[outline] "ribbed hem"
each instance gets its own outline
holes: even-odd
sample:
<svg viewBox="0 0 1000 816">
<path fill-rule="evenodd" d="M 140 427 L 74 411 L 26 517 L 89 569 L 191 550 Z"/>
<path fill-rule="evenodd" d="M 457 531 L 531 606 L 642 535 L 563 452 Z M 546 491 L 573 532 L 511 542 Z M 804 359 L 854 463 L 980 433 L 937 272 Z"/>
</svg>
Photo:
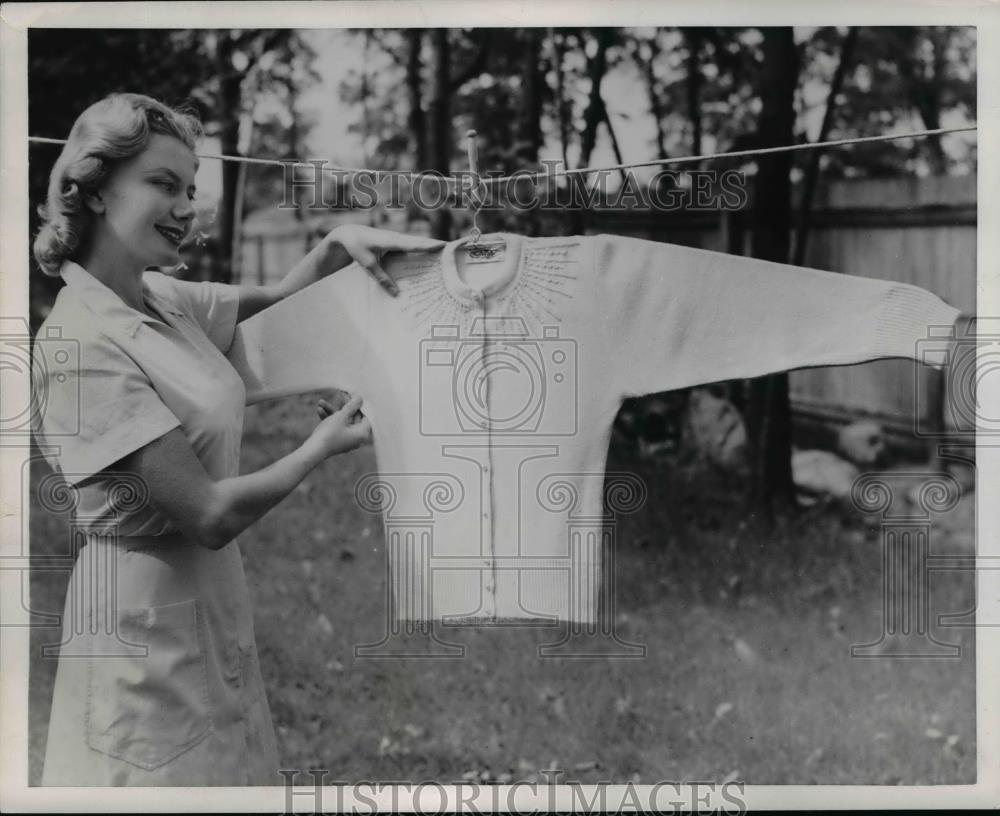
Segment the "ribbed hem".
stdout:
<svg viewBox="0 0 1000 816">
<path fill-rule="evenodd" d="M 880 357 L 906 357 L 937 366 L 943 364 L 943 355 L 930 355 L 922 353 L 921 344 L 933 343 L 940 350 L 942 335 L 953 329 L 955 321 L 961 312 L 922 288 L 899 283 L 890 289 L 885 298 L 876 327 L 875 347 Z"/>
</svg>

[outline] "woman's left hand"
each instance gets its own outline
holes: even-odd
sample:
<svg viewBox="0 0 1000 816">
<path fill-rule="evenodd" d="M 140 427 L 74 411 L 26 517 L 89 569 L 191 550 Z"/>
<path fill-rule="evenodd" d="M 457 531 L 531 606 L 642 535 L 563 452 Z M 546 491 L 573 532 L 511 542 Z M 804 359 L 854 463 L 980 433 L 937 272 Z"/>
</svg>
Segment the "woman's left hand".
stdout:
<svg viewBox="0 0 1000 816">
<path fill-rule="evenodd" d="M 429 251 L 443 248 L 446 242 L 441 240 L 411 235 L 360 225 L 342 225 L 334 228 L 324 240 L 340 245 L 353 260 L 363 267 L 393 296 L 397 295 L 399 290 L 392 278 L 382 269 L 380 262 L 383 254 L 390 251 Z"/>
</svg>

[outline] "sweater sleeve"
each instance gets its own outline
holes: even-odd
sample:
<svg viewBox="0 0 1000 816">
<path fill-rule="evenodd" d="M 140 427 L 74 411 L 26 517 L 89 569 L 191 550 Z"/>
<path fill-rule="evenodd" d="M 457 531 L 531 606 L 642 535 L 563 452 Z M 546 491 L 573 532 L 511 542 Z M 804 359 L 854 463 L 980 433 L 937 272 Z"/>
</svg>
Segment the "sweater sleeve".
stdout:
<svg viewBox="0 0 1000 816">
<path fill-rule="evenodd" d="M 594 322 L 609 355 L 602 361 L 608 376 L 622 396 L 631 396 L 806 367 L 852 364 L 888 357 L 921 359 L 919 340 L 927 338 L 929 326 L 952 326 L 960 312 L 931 293 L 913 285 L 818 270 L 639 239 L 602 235 L 594 237 L 595 302 L 600 312 Z"/>
<path fill-rule="evenodd" d="M 352 264 L 261 311 L 237 325 L 232 345 L 226 356 L 245 382 L 248 404 L 284 396 L 334 388 L 352 391 L 358 388 L 370 323 L 370 276 L 358 265 Z"/>
</svg>

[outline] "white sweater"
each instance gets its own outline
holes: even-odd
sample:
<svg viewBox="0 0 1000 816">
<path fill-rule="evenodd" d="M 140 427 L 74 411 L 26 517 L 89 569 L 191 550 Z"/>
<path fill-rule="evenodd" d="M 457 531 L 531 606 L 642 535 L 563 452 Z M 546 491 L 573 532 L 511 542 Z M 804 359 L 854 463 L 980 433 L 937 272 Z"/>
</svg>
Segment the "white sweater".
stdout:
<svg viewBox="0 0 1000 816">
<path fill-rule="evenodd" d="M 505 234 L 505 257 L 469 270 L 494 272 L 492 282 L 480 289 L 467 284 L 454 260 L 459 240 L 438 252 L 387 255 L 383 265 L 402 291 L 393 299 L 358 265 L 349 266 L 241 323 L 229 357 L 246 383 L 249 402 L 333 387 L 360 393 L 372 425 L 378 472 L 363 479 L 356 492 L 363 507 L 384 513 L 395 613 L 400 620 L 497 621 L 542 618 L 595 623 L 607 549 L 613 545 L 616 517 L 635 510 L 645 498 L 642 482 L 631 474 L 604 474 L 612 423 L 624 397 L 810 366 L 852 364 L 884 357 L 912 357 L 931 326 L 951 326 L 959 313 L 934 295 L 915 286 L 785 265 L 663 243 L 607 235 L 537 239 Z"/>
</svg>

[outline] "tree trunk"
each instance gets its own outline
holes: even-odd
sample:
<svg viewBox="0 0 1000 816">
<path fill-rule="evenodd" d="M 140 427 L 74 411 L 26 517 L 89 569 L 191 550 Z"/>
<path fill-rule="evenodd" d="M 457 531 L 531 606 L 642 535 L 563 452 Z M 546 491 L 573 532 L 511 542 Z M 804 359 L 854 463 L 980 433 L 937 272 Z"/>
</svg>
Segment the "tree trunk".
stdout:
<svg viewBox="0 0 1000 816">
<path fill-rule="evenodd" d="M 624 164 L 624 160 L 614 127 L 611 121 L 610 116 L 605 105 L 602 104 L 604 123 L 608 133 L 616 163 L 620 165 Z M 623 168 L 619 171 L 624 185 L 626 182 L 627 170 Z"/>
<path fill-rule="evenodd" d="M 541 29 L 530 28 L 523 30 L 521 38 L 522 42 L 521 83 L 522 104 L 521 115 L 517 117 L 516 152 L 517 169 L 533 170 L 537 168 L 542 141 L 542 133 L 543 87 L 545 72 L 540 68 L 543 34 Z M 516 220 L 520 232 L 528 236 L 537 235 L 539 220 L 534 209 L 517 212 Z M 517 182 L 522 185 L 529 185 L 533 182 Z"/>
<path fill-rule="evenodd" d="M 641 54 L 637 54 L 638 61 L 646 83 L 651 113 L 656 125 L 657 158 L 667 158 L 666 145 L 666 135 L 664 129 L 664 122 L 665 114 L 661 100 L 658 80 L 656 79 L 654 67 L 659 51 L 657 35 L 655 31 L 653 36 L 649 41 L 650 54 L 648 60 L 643 60 Z"/>
<path fill-rule="evenodd" d="M 944 51 L 945 46 L 933 27 L 928 33 L 927 38 L 932 54 L 932 67 L 929 73 L 915 66 L 916 56 L 908 63 L 911 82 L 911 94 L 926 129 L 932 130 L 941 129 L 941 94 L 944 77 L 945 60 Z M 944 175 L 946 171 L 947 161 L 942 145 L 940 135 L 926 137 L 925 143 L 929 149 L 929 161 L 933 175 Z"/>
<path fill-rule="evenodd" d="M 791 417 L 787 372 L 755 379 L 750 383 L 746 415 L 751 457 L 751 482 L 749 494 L 749 510 L 771 520 L 776 507 L 794 508 L 794 487 L 791 468 Z M 793 143 L 795 118 L 794 93 L 800 68 L 792 28 L 762 28 L 764 37 L 760 95 L 762 104 L 758 130 L 761 146 L 778 146 Z M 762 157 L 759 162 L 751 220 L 752 228 L 752 255 L 757 258 L 784 263 L 788 262 L 791 219 L 791 179 L 792 153 L 785 152 Z"/>
<path fill-rule="evenodd" d="M 597 130 L 600 123 L 606 119 L 606 114 L 600 88 L 604 76 L 607 70 L 607 50 L 612 38 L 613 29 L 599 28 L 595 35 L 597 50 L 593 58 L 588 60 L 587 73 L 590 84 L 588 104 L 584 114 L 584 127 L 581 137 L 581 151 L 578 166 L 580 168 L 588 166 L 596 142 Z M 571 210 L 571 233 L 582 233 L 585 219 L 585 214 L 582 209 Z M 584 188 L 588 185 L 587 177 L 581 173 L 567 177 L 569 184 L 577 184 Z"/>
<path fill-rule="evenodd" d="M 701 88 L 703 80 L 700 63 L 700 56 L 702 36 L 698 29 L 682 29 L 688 45 L 687 80 L 686 84 L 688 116 L 692 129 L 692 140 L 691 147 L 692 155 L 702 155 L 702 131 L 700 107 Z"/>
<path fill-rule="evenodd" d="M 796 235 L 793 263 L 800 266 L 804 264 L 810 226 L 810 216 L 819 174 L 819 166 L 822 149 L 809 150 L 808 162 L 804 176 L 801 201 L 799 211 L 799 225 Z M 845 37 L 841 50 L 840 59 L 833 75 L 822 122 L 816 142 L 826 141 L 833 121 L 833 114 L 836 108 L 836 98 L 842 89 L 848 65 L 857 39 L 858 27 L 851 27 Z"/>
<path fill-rule="evenodd" d="M 296 109 L 298 96 L 296 84 L 290 76 L 285 83 L 288 96 L 288 111 L 291 123 L 288 132 L 288 157 L 296 158 L 303 154 L 300 150 L 300 133 L 298 113 Z M 288 178 L 290 189 L 286 189 L 284 196 L 284 201 L 291 201 L 295 203 L 294 217 L 301 226 L 307 221 L 305 203 L 295 196 L 295 191 L 291 184 L 295 171 L 283 174 Z"/>
<path fill-rule="evenodd" d="M 451 81 L 450 74 L 450 46 L 447 29 L 434 29 L 433 38 L 435 55 L 434 76 L 434 94 L 430 107 L 432 138 L 432 165 L 434 169 L 447 176 L 450 172 L 450 161 L 452 150 L 452 128 L 450 108 Z M 435 238 L 446 240 L 451 239 L 451 212 L 448 204 L 444 203 L 437 208 L 432 217 L 432 233 Z M 440 196 L 434 194 L 434 200 L 440 200 Z"/>
<path fill-rule="evenodd" d="M 542 38 L 540 30 L 530 28 L 523 31 L 523 48 L 521 74 L 521 82 L 523 113 L 518 123 L 518 152 L 517 157 L 521 167 L 532 167 L 537 164 L 542 141 L 541 129 L 543 72 L 539 68 Z"/>
<path fill-rule="evenodd" d="M 588 105 L 584 114 L 584 127 L 581 139 L 580 167 L 587 166 L 596 143 L 597 128 L 604 118 L 603 101 L 600 91 L 600 87 L 607 68 L 607 49 L 611 40 L 611 30 L 606 28 L 597 29 L 596 38 L 597 50 L 593 58 L 588 61 L 587 75 L 590 82 Z"/>
<path fill-rule="evenodd" d="M 423 44 L 423 32 L 419 29 L 408 29 L 407 36 L 409 46 L 407 66 L 407 86 L 410 106 L 408 120 L 409 127 L 413 142 L 415 168 L 418 172 L 428 167 L 426 123 L 422 103 L 422 64 L 421 55 Z"/>
<path fill-rule="evenodd" d="M 550 28 L 550 37 L 552 42 L 554 54 L 554 66 L 557 84 L 555 105 L 558 123 L 563 164 L 564 168 L 568 170 L 568 150 L 570 119 L 569 107 L 565 92 L 564 58 L 565 48 L 564 35 Z"/>
<path fill-rule="evenodd" d="M 235 44 L 229 35 L 221 35 L 217 55 L 219 77 L 218 120 L 220 124 L 220 146 L 222 154 L 237 155 L 239 146 L 239 126 L 242 98 L 241 89 L 243 76 L 234 69 L 232 61 Z M 225 283 L 232 283 L 233 263 L 233 241 L 235 232 L 236 204 L 239 182 L 239 168 L 235 162 L 222 162 L 222 192 L 218 215 L 220 233 L 214 280 Z"/>
</svg>

